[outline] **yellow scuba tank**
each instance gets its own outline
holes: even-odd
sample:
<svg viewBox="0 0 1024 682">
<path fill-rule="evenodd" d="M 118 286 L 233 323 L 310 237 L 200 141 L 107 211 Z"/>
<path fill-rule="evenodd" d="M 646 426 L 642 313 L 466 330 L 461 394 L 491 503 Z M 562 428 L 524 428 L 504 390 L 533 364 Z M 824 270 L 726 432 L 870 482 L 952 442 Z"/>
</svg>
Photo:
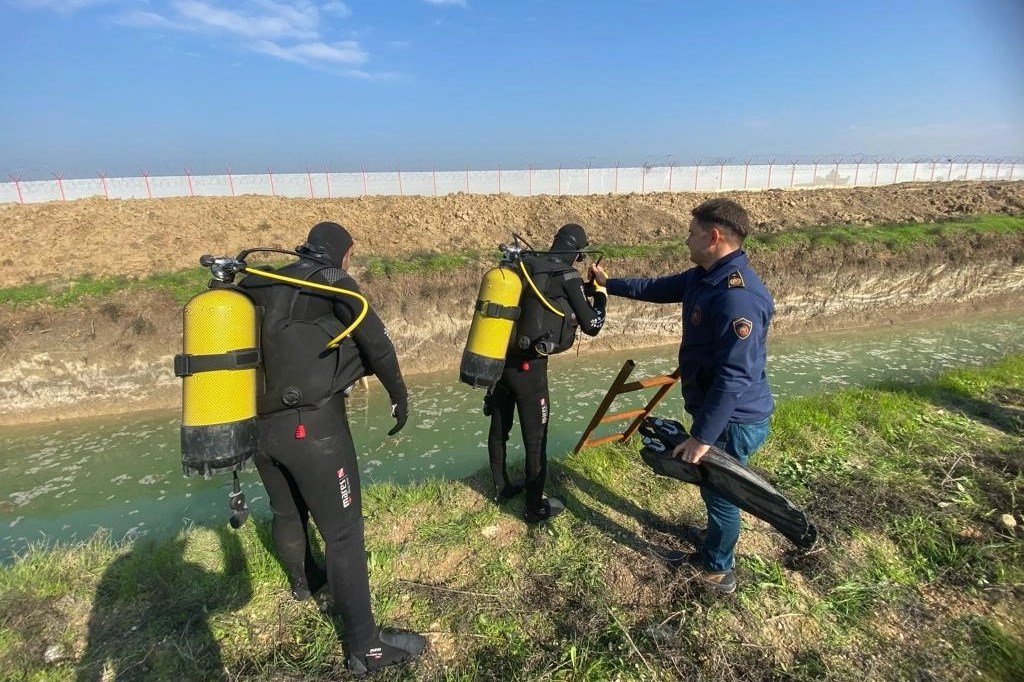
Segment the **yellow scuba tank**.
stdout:
<svg viewBox="0 0 1024 682">
<path fill-rule="evenodd" d="M 257 448 L 256 412 L 256 375 L 260 360 L 257 345 L 257 321 L 256 310 L 250 298 L 232 286 L 211 284 L 211 288 L 193 297 L 183 309 L 183 353 L 174 357 L 175 375 L 183 378 L 182 399 L 181 452 L 183 470 L 186 476 L 195 473 L 208 477 L 212 474 L 240 469 L 255 456 Z"/>
<path fill-rule="evenodd" d="M 515 269 L 515 263 L 518 259 L 519 248 L 503 246 L 504 256 L 499 265 L 487 271 L 483 277 L 460 367 L 460 381 L 474 387 L 493 387 L 501 377 L 510 340 L 520 312 L 519 303 L 523 288 L 521 279 Z"/>
</svg>

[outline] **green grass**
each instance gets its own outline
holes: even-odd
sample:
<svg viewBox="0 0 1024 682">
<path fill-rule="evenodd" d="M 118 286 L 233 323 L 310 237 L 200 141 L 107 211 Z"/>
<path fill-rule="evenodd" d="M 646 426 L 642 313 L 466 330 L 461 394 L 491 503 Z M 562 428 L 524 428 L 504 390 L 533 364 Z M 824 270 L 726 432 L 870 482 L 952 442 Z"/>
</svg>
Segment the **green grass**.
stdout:
<svg viewBox="0 0 1024 682">
<path fill-rule="evenodd" d="M 1002 513 L 1021 516 L 1024 482 L 1024 355 L 1013 355 L 992 366 L 953 371 L 925 384 L 886 384 L 780 401 L 769 440 L 752 463 L 813 518 L 821 533 L 818 547 L 801 554 L 763 523 L 745 516 L 737 567 L 740 588 L 731 598 L 708 593 L 686 571 L 671 571 L 655 555 L 661 549 L 689 549 L 678 537 L 678 524 L 700 522 L 704 511 L 696 488 L 652 475 L 639 460 L 636 442 L 589 449 L 550 461 L 547 491 L 565 501 L 568 511 L 547 525 L 523 525 L 521 497 L 499 508 L 488 501 L 489 472 L 458 480 L 432 479 L 404 487 L 384 482 L 364 489 L 368 560 L 375 612 L 383 625 L 416 628 L 432 641 L 426 655 L 414 665 L 390 669 L 375 678 L 383 680 L 867 680 L 960 679 L 1015 681 L 1024 663 L 1024 539 L 998 522 Z M 116 679 L 342 680 L 338 632 L 311 602 L 293 602 L 271 548 L 269 519 L 255 517 L 240 530 L 196 527 L 167 540 L 116 545 L 102 533 L 88 543 L 34 548 L 0 570 L 0 667 L 11 680 L 99 680 L 104 665 L 123 671 Z M 47 648 L 64 653 L 56 663 L 42 662 Z"/>
<path fill-rule="evenodd" d="M 746 242 L 747 250 L 781 250 L 807 246 L 824 247 L 856 242 L 870 244 L 874 249 L 898 252 L 920 244 L 932 243 L 944 237 L 965 233 L 988 234 L 1012 233 L 1024 230 L 1024 217 L 998 214 L 952 219 L 930 223 L 816 226 L 790 229 L 776 233 L 751 235 Z M 17 306 L 47 301 L 58 307 L 69 307 L 88 297 L 104 297 L 120 291 L 151 290 L 168 292 L 181 305 L 206 286 L 210 277 L 208 269 L 190 268 L 184 271 L 157 273 L 141 278 L 84 276 L 71 279 L 0 288 L 0 304 Z M 455 253 L 421 253 L 398 257 L 379 255 L 355 256 L 355 264 L 367 268 L 369 277 L 414 274 L 443 274 L 498 261 L 497 250 L 467 250 Z M 687 253 L 687 248 L 682 240 L 675 239 L 634 245 L 601 244 L 591 247 L 610 260 L 628 258 L 642 259 L 672 257 Z M 281 261 L 267 262 L 279 266 Z"/>
</svg>

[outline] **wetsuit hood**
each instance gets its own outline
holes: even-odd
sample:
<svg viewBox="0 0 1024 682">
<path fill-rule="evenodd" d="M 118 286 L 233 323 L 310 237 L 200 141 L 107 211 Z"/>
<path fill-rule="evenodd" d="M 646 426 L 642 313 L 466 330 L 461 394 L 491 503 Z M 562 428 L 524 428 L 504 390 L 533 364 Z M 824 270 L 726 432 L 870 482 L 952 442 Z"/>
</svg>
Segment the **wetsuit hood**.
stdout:
<svg viewBox="0 0 1024 682">
<path fill-rule="evenodd" d="M 551 247 L 551 251 L 556 252 L 579 252 L 586 248 L 589 244 L 585 230 L 582 226 L 574 223 L 570 223 L 561 227 L 557 232 L 555 236 Z M 571 263 L 575 258 L 565 253 L 556 254 Z"/>
<path fill-rule="evenodd" d="M 312 227 L 305 243 L 297 247 L 295 251 L 304 256 L 318 256 L 336 266 L 340 264 L 345 254 L 352 245 L 353 240 L 349 232 L 339 224 L 334 222 L 320 222 Z"/>
</svg>

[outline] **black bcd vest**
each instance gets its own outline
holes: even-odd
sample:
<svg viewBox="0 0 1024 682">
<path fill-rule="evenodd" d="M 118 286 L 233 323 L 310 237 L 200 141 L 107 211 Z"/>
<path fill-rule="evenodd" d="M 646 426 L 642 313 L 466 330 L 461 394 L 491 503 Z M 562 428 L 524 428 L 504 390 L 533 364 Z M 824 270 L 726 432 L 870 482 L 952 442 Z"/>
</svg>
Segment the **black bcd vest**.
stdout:
<svg viewBox="0 0 1024 682">
<path fill-rule="evenodd" d="M 250 273 L 240 284 L 253 299 L 260 313 L 261 387 L 257 396 L 257 412 L 262 415 L 290 409 L 316 408 L 321 406 L 337 393 L 345 390 L 368 373 L 362 361 L 358 347 L 351 335 L 346 336 L 336 348 L 327 348 L 327 343 L 347 327 L 333 313 L 332 294 L 317 289 L 285 284 Z M 305 260 L 283 267 L 278 273 L 296 279 L 307 280 L 328 266 Z M 309 302 L 306 313 L 312 313 L 312 319 L 295 319 L 295 309 L 302 293 L 315 293 L 317 300 Z"/>
<path fill-rule="evenodd" d="M 565 293 L 565 284 L 580 277 L 578 271 L 565 263 L 540 255 L 532 255 L 523 257 L 523 262 L 534 284 L 550 305 L 561 312 L 561 316 L 555 313 L 539 299 L 530 284 L 524 278 L 520 304 L 521 312 L 510 344 L 509 353 L 518 356 L 528 356 L 552 355 L 563 352 L 573 346 L 578 328 L 578 321 Z"/>
</svg>

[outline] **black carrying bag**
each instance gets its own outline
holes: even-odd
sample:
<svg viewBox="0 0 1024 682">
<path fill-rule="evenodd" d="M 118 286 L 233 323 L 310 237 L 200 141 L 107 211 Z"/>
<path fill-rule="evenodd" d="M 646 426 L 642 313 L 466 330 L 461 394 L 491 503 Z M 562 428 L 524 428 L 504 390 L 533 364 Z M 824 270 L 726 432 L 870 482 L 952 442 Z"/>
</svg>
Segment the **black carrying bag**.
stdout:
<svg viewBox="0 0 1024 682">
<path fill-rule="evenodd" d="M 638 430 L 643 444 L 640 456 L 655 473 L 696 485 L 710 486 L 741 509 L 770 524 L 800 549 L 809 550 L 817 541 L 817 530 L 804 513 L 769 483 L 728 454 L 713 446 L 696 465 L 681 460 L 672 456 L 673 449 L 690 437 L 683 425 L 674 420 L 650 416 L 645 418 Z"/>
</svg>

